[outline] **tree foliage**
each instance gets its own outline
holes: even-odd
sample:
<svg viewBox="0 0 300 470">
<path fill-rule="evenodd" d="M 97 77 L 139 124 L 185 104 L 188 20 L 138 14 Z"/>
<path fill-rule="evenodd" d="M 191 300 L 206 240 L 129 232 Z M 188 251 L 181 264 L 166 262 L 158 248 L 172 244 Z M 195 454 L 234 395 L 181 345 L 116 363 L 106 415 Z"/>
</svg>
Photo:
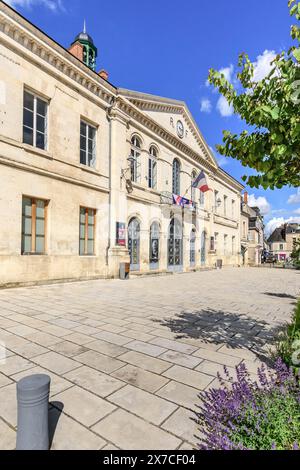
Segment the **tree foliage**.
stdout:
<svg viewBox="0 0 300 470">
<path fill-rule="evenodd" d="M 300 2 L 293 0 L 289 0 L 288 5 L 291 16 L 297 21 L 291 28 L 291 37 L 296 43 L 288 51 L 278 54 L 273 61 L 270 73 L 260 81 L 254 81 L 254 66 L 246 53 L 241 53 L 238 64 L 240 69 L 237 77 L 241 85 L 236 87 L 226 79 L 223 74 L 213 69 L 209 73 L 209 82 L 214 85 L 233 107 L 235 113 L 241 117 L 250 128 L 239 134 L 234 134 L 229 131 L 223 131 L 223 145 L 217 145 L 216 147 L 220 154 L 240 160 L 243 166 L 247 166 L 256 170 L 257 174 L 253 176 L 243 176 L 243 180 L 251 187 L 280 188 L 285 185 L 300 186 L 300 29 L 299 25 L 300 15 Z M 242 87 L 242 92 L 238 92 Z"/>
</svg>

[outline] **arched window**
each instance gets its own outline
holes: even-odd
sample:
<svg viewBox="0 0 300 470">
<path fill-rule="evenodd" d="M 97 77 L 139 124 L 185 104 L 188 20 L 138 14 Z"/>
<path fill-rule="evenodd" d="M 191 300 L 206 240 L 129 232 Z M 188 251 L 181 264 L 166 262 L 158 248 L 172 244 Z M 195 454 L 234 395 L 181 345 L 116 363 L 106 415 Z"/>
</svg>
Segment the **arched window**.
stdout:
<svg viewBox="0 0 300 470">
<path fill-rule="evenodd" d="M 191 199 L 194 203 L 195 201 L 195 197 L 196 189 L 197 188 L 193 187 L 193 183 L 194 183 L 197 177 L 197 174 L 195 170 L 192 171 L 191 180 Z"/>
<path fill-rule="evenodd" d="M 193 267 L 196 265 L 196 231 L 194 228 L 191 230 L 190 241 L 190 266 Z"/>
<path fill-rule="evenodd" d="M 149 154 L 148 173 L 148 187 L 154 189 L 156 189 L 157 183 L 157 151 L 155 147 L 151 146 L 149 150 Z"/>
<path fill-rule="evenodd" d="M 140 162 L 141 148 L 141 144 L 140 140 L 137 136 L 133 136 L 131 140 L 131 151 L 130 160 L 129 158 L 130 163 L 131 181 L 135 182 L 139 182 L 140 180 Z"/>
<path fill-rule="evenodd" d="M 134 271 L 138 271 L 140 267 L 140 224 L 137 218 L 134 218 L 130 220 L 128 227 L 128 247 L 130 258 L 130 269 Z"/>
<path fill-rule="evenodd" d="M 178 271 L 182 270 L 183 258 L 183 235 L 182 226 L 179 220 L 172 218 L 171 222 L 170 220 L 168 239 L 168 269 L 172 271 Z"/>
<path fill-rule="evenodd" d="M 181 195 L 180 194 L 180 164 L 179 160 L 175 159 L 174 158 L 173 165 L 172 186 L 172 190 L 173 194 Z"/>
<path fill-rule="evenodd" d="M 158 268 L 159 258 L 159 225 L 157 222 L 153 222 L 150 228 L 150 268 L 152 269 L 156 269 Z"/>
</svg>

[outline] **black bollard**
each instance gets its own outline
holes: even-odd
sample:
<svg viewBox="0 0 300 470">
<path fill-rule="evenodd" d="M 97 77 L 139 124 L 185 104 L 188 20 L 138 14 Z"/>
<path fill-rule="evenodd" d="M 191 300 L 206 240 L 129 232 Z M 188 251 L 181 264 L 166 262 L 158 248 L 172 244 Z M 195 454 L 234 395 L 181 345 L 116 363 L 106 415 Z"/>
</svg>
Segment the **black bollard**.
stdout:
<svg viewBox="0 0 300 470">
<path fill-rule="evenodd" d="M 50 380 L 49 376 L 42 374 L 37 374 L 26 377 L 20 380 L 17 384 L 18 421 L 17 428 L 17 439 L 16 450 L 49 450 L 48 408 L 49 404 Z"/>
</svg>

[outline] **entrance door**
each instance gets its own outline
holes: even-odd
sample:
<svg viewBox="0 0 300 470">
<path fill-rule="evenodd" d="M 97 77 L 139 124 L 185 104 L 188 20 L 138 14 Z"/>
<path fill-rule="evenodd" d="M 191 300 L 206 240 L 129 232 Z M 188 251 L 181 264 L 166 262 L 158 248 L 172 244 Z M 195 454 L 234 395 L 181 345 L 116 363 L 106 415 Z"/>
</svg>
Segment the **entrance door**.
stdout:
<svg viewBox="0 0 300 470">
<path fill-rule="evenodd" d="M 173 218 L 170 223 L 169 229 L 168 246 L 168 269 L 172 271 L 181 271 L 183 266 L 182 257 L 182 227 L 179 221 Z"/>
<path fill-rule="evenodd" d="M 130 256 L 130 269 L 133 271 L 140 271 L 140 225 L 138 220 L 135 218 L 130 221 L 128 228 L 128 248 Z"/>
<path fill-rule="evenodd" d="M 206 233 L 203 231 L 201 235 L 201 265 L 205 265 L 206 263 Z"/>
<path fill-rule="evenodd" d="M 160 234 L 159 225 L 157 222 L 153 222 L 150 228 L 150 248 L 149 246 L 150 254 L 149 260 L 150 262 L 150 269 L 158 269 L 159 267 L 159 238 Z"/>
<path fill-rule="evenodd" d="M 196 265 L 196 234 L 195 229 L 192 229 L 190 239 L 190 266 L 193 267 Z"/>
</svg>

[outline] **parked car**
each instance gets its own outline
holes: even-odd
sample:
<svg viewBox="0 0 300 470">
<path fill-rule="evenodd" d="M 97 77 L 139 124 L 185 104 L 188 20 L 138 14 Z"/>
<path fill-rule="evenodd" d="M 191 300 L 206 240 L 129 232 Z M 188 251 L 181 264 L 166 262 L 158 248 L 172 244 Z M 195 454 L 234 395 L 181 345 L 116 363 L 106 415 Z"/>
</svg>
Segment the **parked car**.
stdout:
<svg viewBox="0 0 300 470">
<path fill-rule="evenodd" d="M 270 253 L 265 253 L 262 258 L 262 263 L 277 263 L 277 259 L 276 256 Z"/>
</svg>

